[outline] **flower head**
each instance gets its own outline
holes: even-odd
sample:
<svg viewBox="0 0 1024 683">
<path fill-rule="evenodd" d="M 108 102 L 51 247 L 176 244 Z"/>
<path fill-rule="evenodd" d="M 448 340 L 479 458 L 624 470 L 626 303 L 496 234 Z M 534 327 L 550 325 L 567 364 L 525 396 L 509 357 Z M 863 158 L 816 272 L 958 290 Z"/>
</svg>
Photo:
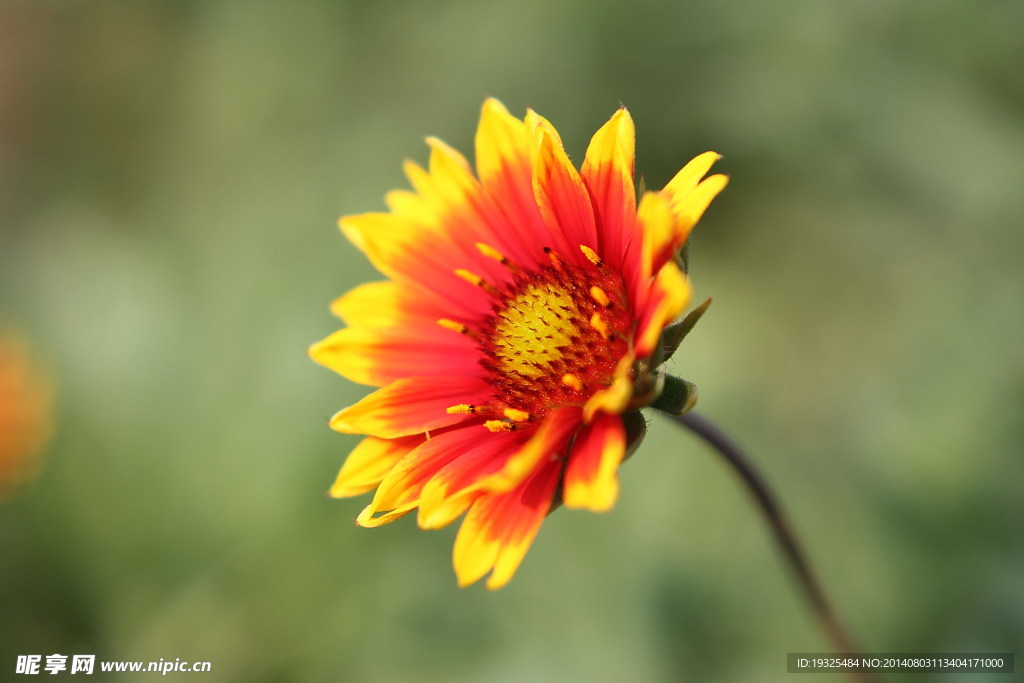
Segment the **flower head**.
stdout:
<svg viewBox="0 0 1024 683">
<path fill-rule="evenodd" d="M 331 426 L 340 432 L 367 435 L 344 463 L 330 494 L 341 498 L 377 489 L 372 501 L 358 516 L 357 524 L 375 528 L 417 509 L 421 528 L 439 528 L 466 513 L 454 545 L 454 567 L 461 586 L 489 574 L 488 588 L 501 587 L 512 577 L 558 495 L 570 509 L 610 510 L 618 495 L 617 469 L 626 454 L 628 437 L 624 418 L 658 396 L 661 333 L 689 304 L 690 286 L 675 257 L 708 204 L 728 182 L 723 174 L 703 178 L 719 155 L 708 151 L 692 160 L 660 192 L 646 192 L 637 204 L 633 173 L 634 126 L 623 107 L 593 137 L 579 172 L 571 163 L 552 124 L 531 110 L 520 121 L 493 98 L 484 102 L 476 140 L 476 175 L 464 156 L 432 137 L 429 167 L 404 166 L 414 191 L 395 190 L 386 196 L 390 212 L 342 217 L 341 230 L 389 280 L 361 285 L 334 302 L 331 308 L 348 326 L 310 348 L 312 358 L 353 381 L 381 388 L 332 417 Z"/>
</svg>

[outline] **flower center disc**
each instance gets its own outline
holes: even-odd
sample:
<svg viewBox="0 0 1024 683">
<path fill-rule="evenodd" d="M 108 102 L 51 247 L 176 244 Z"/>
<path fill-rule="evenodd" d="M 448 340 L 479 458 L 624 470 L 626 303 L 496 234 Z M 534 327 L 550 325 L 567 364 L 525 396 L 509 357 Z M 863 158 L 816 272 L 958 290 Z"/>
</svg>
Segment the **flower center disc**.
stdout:
<svg viewBox="0 0 1024 683">
<path fill-rule="evenodd" d="M 506 303 L 504 308 L 497 313 L 493 340 L 495 352 L 501 371 L 533 378 L 543 377 L 547 367 L 562 357 L 562 348 L 572 344 L 578 333 L 577 309 L 573 298 L 564 290 L 550 283 L 530 283 Z"/>
<path fill-rule="evenodd" d="M 539 272 L 520 273 L 505 289 L 484 321 L 480 347 L 484 357 L 481 361 L 494 392 L 493 408 L 527 412 L 533 418 L 540 418 L 551 410 L 568 405 L 583 405 L 590 396 L 611 384 L 616 364 L 629 350 L 633 321 L 628 309 L 622 278 L 603 265 L 585 269 L 560 263 L 556 266 L 542 267 Z"/>
</svg>

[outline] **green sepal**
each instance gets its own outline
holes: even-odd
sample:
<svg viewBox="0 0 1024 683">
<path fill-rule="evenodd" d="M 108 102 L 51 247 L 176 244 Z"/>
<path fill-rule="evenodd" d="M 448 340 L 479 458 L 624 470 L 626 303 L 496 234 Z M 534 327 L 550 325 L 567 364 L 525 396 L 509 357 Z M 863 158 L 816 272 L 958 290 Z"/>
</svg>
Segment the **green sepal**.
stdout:
<svg viewBox="0 0 1024 683">
<path fill-rule="evenodd" d="M 689 242 L 687 240 L 674 256 L 674 259 L 676 263 L 680 268 L 684 274 L 688 274 L 689 260 Z"/>
<path fill-rule="evenodd" d="M 647 421 L 643 414 L 638 410 L 622 413 L 621 417 L 624 423 L 626 439 L 626 449 L 623 461 L 631 457 L 641 444 L 646 436 L 647 426 Z"/>
<path fill-rule="evenodd" d="M 661 336 L 661 361 L 666 360 L 674 354 L 680 344 L 693 328 L 704 314 L 712 302 L 711 297 L 693 310 L 679 322 L 665 328 Z"/>
<path fill-rule="evenodd" d="M 693 383 L 670 375 L 666 375 L 662 393 L 649 406 L 671 415 L 682 415 L 693 409 L 697 402 L 698 398 L 697 386 Z"/>
</svg>

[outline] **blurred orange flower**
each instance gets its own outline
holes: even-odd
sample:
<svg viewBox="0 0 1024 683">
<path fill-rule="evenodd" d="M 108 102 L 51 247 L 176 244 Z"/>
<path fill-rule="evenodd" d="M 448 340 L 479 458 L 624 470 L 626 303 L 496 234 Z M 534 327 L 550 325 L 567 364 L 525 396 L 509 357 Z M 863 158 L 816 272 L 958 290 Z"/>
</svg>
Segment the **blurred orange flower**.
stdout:
<svg viewBox="0 0 1024 683">
<path fill-rule="evenodd" d="M 31 366 L 26 345 L 11 338 L 0 338 L 0 501 L 11 499 L 19 487 L 38 470 L 40 453 L 51 433 L 50 396 L 49 386 L 37 369 Z"/>
</svg>

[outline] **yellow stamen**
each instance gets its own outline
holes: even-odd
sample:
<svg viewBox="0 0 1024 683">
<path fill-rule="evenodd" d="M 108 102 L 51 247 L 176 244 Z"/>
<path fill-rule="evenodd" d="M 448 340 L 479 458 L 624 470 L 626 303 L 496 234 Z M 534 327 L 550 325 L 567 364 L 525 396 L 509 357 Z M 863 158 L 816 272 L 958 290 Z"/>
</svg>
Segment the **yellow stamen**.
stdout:
<svg viewBox="0 0 1024 683">
<path fill-rule="evenodd" d="M 462 334 L 468 334 L 468 329 L 465 325 L 449 319 L 442 318 L 436 321 L 442 327 L 456 332 Z"/>
<path fill-rule="evenodd" d="M 447 414 L 473 414 L 477 412 L 478 407 L 470 404 L 461 404 L 449 407 L 445 410 Z"/>
<path fill-rule="evenodd" d="M 591 326 L 595 329 L 606 339 L 610 339 L 611 335 L 607 324 L 600 314 L 595 312 L 591 318 L 590 321 Z"/>
<path fill-rule="evenodd" d="M 580 245 L 581 250 L 588 260 L 596 266 L 601 266 L 603 262 L 602 260 L 594 250 L 589 247 L 585 245 Z"/>
<path fill-rule="evenodd" d="M 453 272 L 459 277 L 465 280 L 470 283 L 479 286 L 483 282 L 483 278 L 474 274 L 469 271 L 462 269 L 457 269 Z"/>
<path fill-rule="evenodd" d="M 570 373 L 566 373 L 561 379 L 562 383 L 576 391 L 582 391 L 584 386 L 579 377 Z"/>
<path fill-rule="evenodd" d="M 610 307 L 611 302 L 607 294 L 599 287 L 595 285 L 590 288 L 590 295 L 595 302 L 604 307 Z"/>
<path fill-rule="evenodd" d="M 479 334 L 465 325 L 449 319 L 440 319 L 436 322 L 442 327 L 475 339 L 479 339 Z"/>
<path fill-rule="evenodd" d="M 544 247 L 544 251 L 548 256 L 554 266 L 559 270 L 563 270 L 563 263 L 561 259 L 556 252 L 549 247 Z"/>
<path fill-rule="evenodd" d="M 485 256 L 494 260 L 508 267 L 513 267 L 508 258 L 496 249 L 485 243 L 477 242 L 475 245 L 480 252 Z"/>
<path fill-rule="evenodd" d="M 484 423 L 485 428 L 494 433 L 499 433 L 505 431 L 515 431 L 515 424 L 511 422 L 507 422 L 502 420 L 489 420 Z"/>
<path fill-rule="evenodd" d="M 511 408 L 507 408 L 502 412 L 505 416 L 514 422 L 525 422 L 529 421 L 533 418 L 530 413 L 526 411 Z"/>
<path fill-rule="evenodd" d="M 501 293 L 494 286 L 487 282 L 481 277 L 467 270 L 461 269 L 457 269 L 453 272 L 459 277 L 476 286 L 480 287 L 492 295 L 498 295 Z"/>
</svg>

